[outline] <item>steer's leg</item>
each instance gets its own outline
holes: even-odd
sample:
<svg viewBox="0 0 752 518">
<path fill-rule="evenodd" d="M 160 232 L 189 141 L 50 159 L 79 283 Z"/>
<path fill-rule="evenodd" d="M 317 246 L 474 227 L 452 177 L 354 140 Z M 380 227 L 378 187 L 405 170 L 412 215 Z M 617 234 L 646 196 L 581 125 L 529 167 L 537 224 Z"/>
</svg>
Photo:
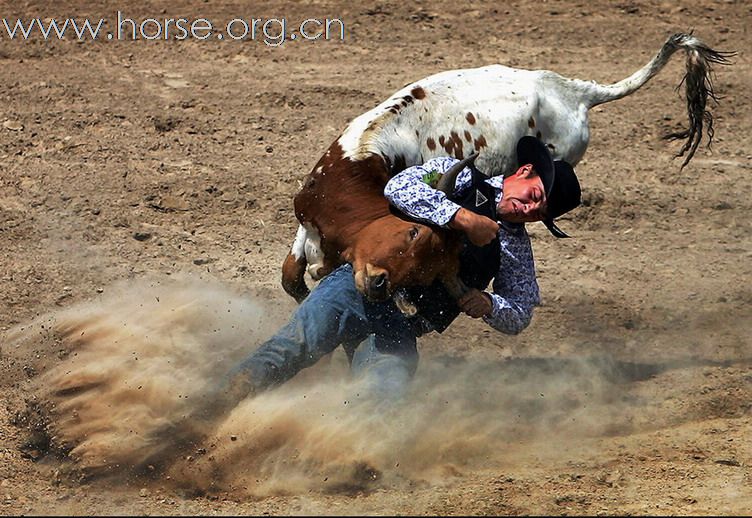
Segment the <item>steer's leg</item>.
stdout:
<svg viewBox="0 0 752 518">
<path fill-rule="evenodd" d="M 308 260 L 305 248 L 308 235 L 307 229 L 303 225 L 299 225 L 292 247 L 282 266 L 282 285 L 285 292 L 292 296 L 299 303 L 308 296 L 309 290 L 305 283 L 304 276 L 308 264 Z"/>
<path fill-rule="evenodd" d="M 283 289 L 299 303 L 309 295 L 309 290 L 305 283 L 304 276 L 307 264 L 305 255 L 297 259 L 293 253 L 289 253 L 284 262 L 282 268 L 282 283 Z"/>
</svg>

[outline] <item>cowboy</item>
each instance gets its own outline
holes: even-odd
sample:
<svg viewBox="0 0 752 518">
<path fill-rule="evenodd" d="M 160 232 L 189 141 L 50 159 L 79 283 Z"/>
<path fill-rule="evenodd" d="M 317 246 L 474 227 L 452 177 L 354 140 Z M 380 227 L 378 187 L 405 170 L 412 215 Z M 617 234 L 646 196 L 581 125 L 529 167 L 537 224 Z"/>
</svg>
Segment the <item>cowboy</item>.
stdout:
<svg viewBox="0 0 752 518">
<path fill-rule="evenodd" d="M 371 301 L 356 289 L 351 264 L 344 264 L 322 279 L 298 307 L 287 324 L 232 370 L 224 381 L 203 396 L 202 403 L 180 422 L 172 422 L 154 433 L 159 438 L 170 438 L 172 444 L 187 446 L 194 443 L 210 431 L 207 426 L 247 397 L 285 382 L 341 345 L 348 351 L 352 372 L 362 378 L 370 398 L 388 402 L 401 400 L 418 366 L 417 337 L 432 331 L 443 332 L 462 311 L 472 318 L 481 318 L 494 329 L 507 334 L 518 334 L 527 327 L 540 300 L 530 240 L 524 224 L 541 220 L 556 238 L 569 237 L 555 224 L 554 219 L 579 206 L 581 197 L 580 185 L 572 166 L 562 161 L 554 161 L 545 145 L 536 138 L 527 136 L 519 140 L 516 148 L 518 168 L 513 175 L 489 177 L 477 170 L 470 159 L 456 178 L 454 193 L 448 197 L 428 184 L 459 161 L 450 157 L 440 157 L 398 173 L 385 186 L 385 196 L 396 209 L 415 219 L 462 232 L 465 237 L 460 259 L 459 277 L 470 290 L 458 300 L 453 299 L 439 281 L 428 287 L 415 286 L 407 289 L 405 295 L 417 309 L 416 315 L 408 316 L 399 309 L 393 299 L 381 302 Z M 144 461 L 146 466 L 170 450 L 166 446 Z"/>
<path fill-rule="evenodd" d="M 407 295 L 418 309 L 417 316 L 406 316 L 392 301 L 372 302 L 355 289 L 351 264 L 343 265 L 325 277 L 296 310 L 289 322 L 232 371 L 229 383 L 211 406 L 212 412 L 220 412 L 226 406 L 233 406 L 246 396 L 285 382 L 341 345 L 348 351 L 353 373 L 368 375 L 374 392 L 385 398 L 399 398 L 407 388 L 418 364 L 417 337 L 431 331 L 443 332 L 461 311 L 473 318 L 480 318 L 501 333 L 517 334 L 527 327 L 539 298 L 531 245 L 524 223 L 542 221 L 553 235 L 559 238 L 568 237 L 553 221 L 580 204 L 581 189 L 573 168 L 566 162 L 553 160 L 546 146 L 536 138 L 527 136 L 519 141 L 516 149 L 519 169 L 508 177 L 488 177 L 471 165 L 459 174 L 451 198 L 431 187 L 425 180 L 449 169 L 457 160 L 450 157 L 435 158 L 422 165 L 410 167 L 393 177 L 384 188 L 385 196 L 394 207 L 408 216 L 434 225 L 459 230 L 467 236 L 460 257 L 460 279 L 471 289 L 456 302 L 438 281 L 431 286 L 408 288 Z M 492 291 L 484 291 L 492 280 Z"/>
</svg>

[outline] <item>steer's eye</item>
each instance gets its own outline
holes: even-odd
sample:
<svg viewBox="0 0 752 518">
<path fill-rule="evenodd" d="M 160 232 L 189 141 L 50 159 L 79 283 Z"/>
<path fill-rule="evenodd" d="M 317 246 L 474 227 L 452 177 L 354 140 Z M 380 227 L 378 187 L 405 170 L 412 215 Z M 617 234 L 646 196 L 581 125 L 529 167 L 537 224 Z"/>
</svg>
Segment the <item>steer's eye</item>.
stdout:
<svg viewBox="0 0 752 518">
<path fill-rule="evenodd" d="M 412 227 L 409 232 L 410 241 L 416 239 L 419 233 L 419 231 L 418 227 Z"/>
</svg>

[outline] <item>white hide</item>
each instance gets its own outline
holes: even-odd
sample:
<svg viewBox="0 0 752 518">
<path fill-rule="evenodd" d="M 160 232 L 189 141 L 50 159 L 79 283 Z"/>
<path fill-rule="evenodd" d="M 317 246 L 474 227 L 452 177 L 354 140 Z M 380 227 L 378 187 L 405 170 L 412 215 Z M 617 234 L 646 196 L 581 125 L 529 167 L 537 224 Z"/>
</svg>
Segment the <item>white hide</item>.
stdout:
<svg viewBox="0 0 752 518">
<path fill-rule="evenodd" d="M 295 239 L 292 245 L 290 253 L 298 260 L 305 255 L 308 273 L 314 280 L 318 280 L 322 276 L 318 273 L 323 269 L 324 263 L 324 255 L 321 249 L 320 235 L 317 229 L 309 223 L 307 223 L 298 227 Z"/>
<path fill-rule="evenodd" d="M 446 71 L 421 79 L 402 88 L 376 107 L 352 120 L 338 140 L 347 159 L 362 160 L 374 154 L 387 157 L 394 165 L 401 156 L 407 167 L 422 163 L 432 158 L 449 154 L 440 143 L 440 137 L 449 138 L 452 132 L 459 136 L 463 144 L 462 155 L 467 156 L 476 150 L 476 142 L 485 140 L 476 163 L 479 169 L 489 175 L 508 175 L 516 170 L 516 142 L 525 135 L 538 136 L 549 148 L 554 158 L 564 160 L 574 166 L 582 159 L 589 142 L 588 110 L 594 106 L 624 97 L 636 91 L 661 70 L 678 49 L 686 50 L 690 60 L 726 64 L 724 54 L 713 51 L 692 35 L 674 34 L 668 38 L 658 53 L 643 67 L 621 81 L 607 85 L 576 79 L 568 79 L 552 71 L 518 69 L 496 64 L 478 68 Z M 311 225 L 299 229 L 293 249 L 304 251 L 314 273 L 322 263 L 319 234 Z M 436 144 L 433 150 L 428 146 L 429 138 Z M 411 96 L 411 102 L 403 103 L 406 96 Z"/>
<path fill-rule="evenodd" d="M 375 153 L 393 159 L 402 155 L 408 167 L 438 156 L 448 156 L 447 152 L 438 142 L 440 136 L 448 137 L 453 130 L 463 140 L 463 153 L 465 157 L 475 150 L 474 142 L 482 136 L 486 142 L 475 165 L 488 175 L 510 175 L 516 168 L 516 142 L 525 135 L 538 136 L 550 149 L 554 158 L 565 160 L 574 166 L 582 159 L 589 142 L 588 110 L 594 106 L 624 97 L 636 91 L 663 68 L 673 53 L 682 48 L 695 57 L 704 44 L 692 35 L 677 34 L 668 38 L 661 49 L 651 61 L 630 76 L 614 84 L 604 85 L 591 81 L 569 79 L 549 70 L 528 70 L 512 68 L 498 64 L 473 69 L 451 70 L 435 74 L 407 85 L 375 108 L 353 119 L 338 141 L 347 157 L 357 161 Z M 389 109 L 417 89 L 422 89 L 426 96 L 401 108 L 396 114 Z M 436 142 L 435 150 L 430 149 L 427 142 L 430 137 Z M 468 113 L 474 114 L 475 124 L 468 122 Z M 470 132 L 472 142 L 466 140 L 464 131 Z"/>
<path fill-rule="evenodd" d="M 357 160 L 374 153 L 390 157 L 403 156 L 408 167 L 438 156 L 447 156 L 447 152 L 439 143 L 439 136 L 448 138 L 453 131 L 463 140 L 463 153 L 465 157 L 475 150 L 474 144 L 481 136 L 486 142 L 476 163 L 480 169 L 493 175 L 511 173 L 516 163 L 515 146 L 520 137 L 540 132 L 542 141 L 553 146 L 552 153 L 555 159 L 564 159 L 575 165 L 584 154 L 589 140 L 587 109 L 580 94 L 582 82 L 567 80 L 552 72 L 520 70 L 500 65 L 493 65 L 480 68 L 442 72 L 408 85 L 377 107 L 353 120 L 339 140 L 346 157 Z M 408 105 L 395 114 L 388 109 L 416 88 L 422 88 L 426 96 Z M 432 151 L 427 142 L 430 137 L 436 144 Z M 469 132 L 473 141 L 467 142 L 465 131 Z M 467 118 L 476 121 L 472 125 Z"/>
</svg>

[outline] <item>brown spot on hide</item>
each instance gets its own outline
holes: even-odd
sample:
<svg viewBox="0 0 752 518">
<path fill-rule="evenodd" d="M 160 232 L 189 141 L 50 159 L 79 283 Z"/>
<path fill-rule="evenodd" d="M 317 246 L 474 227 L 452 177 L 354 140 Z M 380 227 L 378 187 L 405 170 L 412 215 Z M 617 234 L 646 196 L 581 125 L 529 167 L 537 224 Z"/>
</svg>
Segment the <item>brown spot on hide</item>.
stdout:
<svg viewBox="0 0 752 518">
<path fill-rule="evenodd" d="M 470 142 L 472 141 L 472 137 L 469 131 L 465 130 L 464 132 L 464 136 L 467 141 Z"/>
<path fill-rule="evenodd" d="M 474 115 L 470 112 L 469 111 L 466 115 L 466 120 L 467 120 L 469 124 L 473 125 L 476 123 L 476 119 Z"/>
<path fill-rule="evenodd" d="M 445 147 L 445 138 L 443 135 L 439 137 L 439 144 L 443 147 Z"/>
<path fill-rule="evenodd" d="M 463 142 L 459 135 L 453 130 L 450 134 L 451 139 L 458 158 L 463 158 Z"/>
<path fill-rule="evenodd" d="M 535 127 L 535 121 L 534 117 L 531 116 L 528 121 L 528 125 L 531 129 Z"/>
<path fill-rule="evenodd" d="M 424 89 L 419 86 L 415 86 L 411 91 L 412 96 L 416 99 L 418 100 L 422 100 L 426 97 L 426 93 Z"/>
<path fill-rule="evenodd" d="M 485 138 L 482 134 L 478 139 L 475 140 L 474 145 L 476 151 L 478 151 L 482 148 L 487 146 L 487 143 Z"/>
<path fill-rule="evenodd" d="M 433 151 L 434 150 L 436 149 L 436 144 L 435 140 L 431 137 L 429 137 L 426 142 L 428 148 Z"/>
</svg>

